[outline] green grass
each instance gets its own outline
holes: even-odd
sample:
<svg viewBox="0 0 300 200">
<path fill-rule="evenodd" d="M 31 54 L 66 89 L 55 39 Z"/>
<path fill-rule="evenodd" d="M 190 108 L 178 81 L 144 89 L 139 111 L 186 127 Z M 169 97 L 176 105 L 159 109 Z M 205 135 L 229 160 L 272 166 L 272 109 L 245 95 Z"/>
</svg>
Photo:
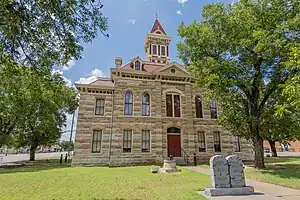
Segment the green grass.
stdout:
<svg viewBox="0 0 300 200">
<path fill-rule="evenodd" d="M 6 170 L 0 169 L 0 199 L 5 200 L 18 199 L 23 200 L 27 199 L 48 200 L 80 199 L 85 200 L 130 200 L 139 199 L 143 200 L 154 199 L 169 200 L 178 199 L 183 200 L 192 199 L 199 200 L 206 199 L 194 191 L 201 190 L 210 185 L 210 180 L 209 176 L 199 173 L 190 171 L 183 169 L 184 172 L 168 174 L 153 174 L 150 172 L 151 166 L 127 167 L 118 168 L 98 167 L 70 167 L 66 165 L 61 165 L 57 163 L 50 163 L 45 165 L 39 166 L 22 168 Z"/>
<path fill-rule="evenodd" d="M 285 186 L 291 188 L 300 189 L 300 157 L 296 158 L 297 157 L 279 157 L 275 158 L 271 157 L 272 158 L 267 158 L 265 159 L 266 165 L 266 169 L 264 170 L 260 170 L 252 168 L 247 168 L 246 171 L 246 178 L 253 179 L 258 181 L 270 183 Z"/>
</svg>

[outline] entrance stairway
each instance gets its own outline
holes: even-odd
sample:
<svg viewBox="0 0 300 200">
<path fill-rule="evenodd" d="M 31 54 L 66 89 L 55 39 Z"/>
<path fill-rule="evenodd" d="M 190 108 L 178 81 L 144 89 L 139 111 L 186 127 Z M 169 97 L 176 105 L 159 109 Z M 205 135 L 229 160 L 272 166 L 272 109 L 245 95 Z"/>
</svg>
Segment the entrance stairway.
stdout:
<svg viewBox="0 0 300 200">
<path fill-rule="evenodd" d="M 176 161 L 176 165 L 181 166 L 186 166 L 190 164 L 186 162 L 184 158 L 180 157 L 174 157 L 175 161 Z"/>
</svg>

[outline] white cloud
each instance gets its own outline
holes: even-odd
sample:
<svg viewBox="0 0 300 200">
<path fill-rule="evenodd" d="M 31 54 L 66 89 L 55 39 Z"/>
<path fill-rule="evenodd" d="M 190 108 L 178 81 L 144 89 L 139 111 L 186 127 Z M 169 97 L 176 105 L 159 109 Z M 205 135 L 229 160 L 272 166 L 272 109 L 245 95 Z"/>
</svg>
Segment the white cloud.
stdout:
<svg viewBox="0 0 300 200">
<path fill-rule="evenodd" d="M 75 64 L 75 60 L 69 60 L 67 64 L 67 65 L 62 67 L 62 70 L 66 71 L 72 68 Z"/>
<path fill-rule="evenodd" d="M 65 73 L 61 70 L 60 70 L 56 69 L 58 70 L 52 69 L 52 74 L 53 74 L 57 73 L 61 75 L 66 83 L 66 84 L 68 87 L 72 87 L 72 81 L 66 77 L 65 77 L 63 73 Z"/>
<path fill-rule="evenodd" d="M 187 0 L 177 0 L 177 2 L 182 5 L 183 5 L 189 1 Z"/>
<path fill-rule="evenodd" d="M 182 11 L 181 10 L 177 10 L 176 13 L 179 15 L 183 15 Z"/>
<path fill-rule="evenodd" d="M 83 84 L 88 84 L 96 80 L 100 77 L 104 77 L 104 73 L 100 70 L 99 69 L 96 69 L 92 70 L 89 74 L 87 78 L 81 78 L 77 81 L 76 82 L 76 83 Z"/>
<path fill-rule="evenodd" d="M 135 24 L 136 20 L 134 19 L 130 19 L 129 22 L 133 24 Z"/>
</svg>

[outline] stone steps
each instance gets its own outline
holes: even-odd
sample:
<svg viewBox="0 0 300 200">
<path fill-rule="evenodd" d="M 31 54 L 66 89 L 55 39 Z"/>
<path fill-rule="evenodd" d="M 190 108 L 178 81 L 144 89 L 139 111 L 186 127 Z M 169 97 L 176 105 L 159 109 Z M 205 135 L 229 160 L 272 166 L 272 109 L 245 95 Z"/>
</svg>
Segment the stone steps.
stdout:
<svg viewBox="0 0 300 200">
<path fill-rule="evenodd" d="M 186 166 L 189 164 L 183 159 L 185 158 L 180 157 L 176 157 L 174 158 L 176 162 L 176 165 L 181 166 Z"/>
</svg>

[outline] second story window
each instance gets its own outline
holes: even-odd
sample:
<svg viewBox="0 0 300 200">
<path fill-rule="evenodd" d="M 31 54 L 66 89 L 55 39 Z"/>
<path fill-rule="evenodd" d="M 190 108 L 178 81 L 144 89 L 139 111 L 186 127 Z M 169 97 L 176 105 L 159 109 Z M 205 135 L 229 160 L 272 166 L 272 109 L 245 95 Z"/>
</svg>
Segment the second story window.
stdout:
<svg viewBox="0 0 300 200">
<path fill-rule="evenodd" d="M 96 100 L 95 115 L 102 115 L 103 117 L 104 113 L 104 110 L 105 100 L 103 99 L 98 99 Z"/>
<path fill-rule="evenodd" d="M 142 97 L 142 116 L 150 116 L 150 95 L 148 93 L 144 93 Z"/>
<path fill-rule="evenodd" d="M 167 94 L 166 97 L 166 116 L 169 117 L 181 117 L 180 99 L 180 95 L 172 94 Z"/>
<path fill-rule="evenodd" d="M 135 70 L 140 71 L 140 63 L 141 62 L 137 61 L 135 63 Z"/>
<path fill-rule="evenodd" d="M 124 115 L 133 115 L 133 94 L 130 92 L 126 92 L 125 94 L 125 98 L 124 111 Z"/>
<path fill-rule="evenodd" d="M 218 118 L 217 113 L 217 104 L 215 100 L 212 100 L 210 104 L 210 111 L 211 119 L 217 119 Z"/>
<path fill-rule="evenodd" d="M 202 102 L 202 101 L 200 96 L 196 96 L 195 98 L 196 110 L 196 117 L 199 118 L 203 118 Z"/>
</svg>

